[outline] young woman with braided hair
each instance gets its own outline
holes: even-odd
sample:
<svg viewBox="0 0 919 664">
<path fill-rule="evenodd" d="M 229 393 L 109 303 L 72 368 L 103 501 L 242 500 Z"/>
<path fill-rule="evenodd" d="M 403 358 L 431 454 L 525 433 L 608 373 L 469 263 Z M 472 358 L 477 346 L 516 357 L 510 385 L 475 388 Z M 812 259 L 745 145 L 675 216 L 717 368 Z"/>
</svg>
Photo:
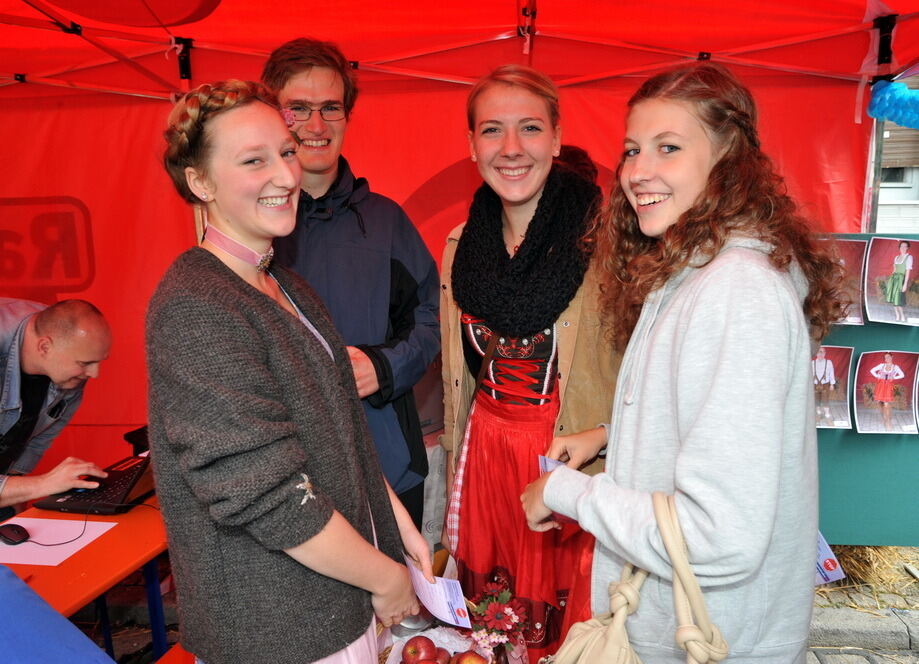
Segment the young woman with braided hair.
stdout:
<svg viewBox="0 0 919 664">
<path fill-rule="evenodd" d="M 811 339 L 820 339 L 844 313 L 844 270 L 815 241 L 758 141 L 755 104 L 748 90 L 724 67 L 701 63 L 658 74 L 645 82 L 630 100 L 618 186 L 599 221 L 597 259 L 602 275 L 604 312 L 617 321 L 613 342 L 625 350 L 608 432 L 595 428 L 561 441 L 550 453 L 576 460 L 609 444 L 605 473 L 592 477 L 563 466 L 526 488 L 522 501 L 533 529 L 552 527 L 552 512 L 569 517 L 596 536 L 592 584 L 593 611 L 609 610 L 608 586 L 627 561 L 651 572 L 641 591 L 640 609 L 626 622 L 631 640 L 644 664 L 675 664 L 686 659 L 674 640 L 672 572 L 655 520 L 651 497 L 654 490 L 674 494 L 689 557 L 712 616 L 730 647 L 729 662 L 804 663 L 811 609 L 817 532 L 817 456 L 811 368 Z M 702 646 L 716 652 L 724 643 Z"/>
<path fill-rule="evenodd" d="M 201 244 L 181 254 L 164 276 L 150 302 L 147 318 L 147 343 L 151 445 L 159 499 L 166 525 L 178 596 L 183 646 L 207 664 L 249 662 L 362 664 L 377 661 L 374 614 L 385 626 L 419 610 L 402 557 L 403 546 L 431 578 L 428 546 L 383 478 L 358 398 L 347 352 L 317 296 L 292 272 L 271 264 L 272 240 L 293 230 L 300 178 L 296 144 L 270 94 L 256 82 L 228 81 L 200 87 L 182 97 L 169 116 L 164 164 L 181 198 L 204 209 L 207 226 Z"/>
<path fill-rule="evenodd" d="M 519 507 L 520 490 L 539 475 L 538 456 L 546 453 L 553 439 L 605 420 L 610 406 L 617 358 L 603 339 L 598 314 L 598 285 L 582 236 L 600 201 L 599 187 L 551 164 L 560 147 L 558 92 L 546 76 L 527 67 L 506 64 L 485 77 L 472 88 L 467 103 L 470 151 L 484 182 L 474 196 L 467 222 L 449 234 L 442 265 L 441 325 L 444 363 L 445 413 L 444 446 L 448 453 L 448 545 L 457 559 L 464 592 L 471 598 L 494 579 L 506 581 L 528 614 L 529 627 L 524 634 L 531 662 L 554 649 L 565 631 L 563 621 L 588 616 L 587 597 L 576 607 L 568 595 L 574 576 L 588 574 L 592 539 L 573 524 L 552 533 L 530 533 Z M 481 388 L 474 390 L 481 369 Z"/>
</svg>

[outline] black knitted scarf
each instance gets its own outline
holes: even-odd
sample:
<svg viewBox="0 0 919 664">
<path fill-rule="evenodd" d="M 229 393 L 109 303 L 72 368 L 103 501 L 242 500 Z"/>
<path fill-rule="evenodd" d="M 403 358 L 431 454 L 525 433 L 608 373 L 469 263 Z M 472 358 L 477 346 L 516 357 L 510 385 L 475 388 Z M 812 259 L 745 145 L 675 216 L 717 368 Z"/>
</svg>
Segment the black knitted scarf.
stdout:
<svg viewBox="0 0 919 664">
<path fill-rule="evenodd" d="M 582 283 L 589 259 L 581 247 L 580 240 L 600 201 L 600 191 L 597 186 L 566 170 L 552 167 L 524 239 L 513 259 L 507 254 L 502 231 L 502 201 L 486 183 L 477 190 L 470 208 L 468 220 L 458 244 L 452 269 L 452 284 L 455 301 L 462 311 L 483 319 L 488 328 L 517 338 L 551 326 L 568 305 Z"/>
</svg>

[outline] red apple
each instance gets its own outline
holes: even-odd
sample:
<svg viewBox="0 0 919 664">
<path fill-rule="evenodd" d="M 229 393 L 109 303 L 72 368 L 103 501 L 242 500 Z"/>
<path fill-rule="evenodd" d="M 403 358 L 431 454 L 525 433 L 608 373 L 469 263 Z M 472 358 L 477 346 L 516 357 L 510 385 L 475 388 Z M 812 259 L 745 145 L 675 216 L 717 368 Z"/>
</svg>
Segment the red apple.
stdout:
<svg viewBox="0 0 919 664">
<path fill-rule="evenodd" d="M 420 664 L 424 660 L 433 660 L 436 664 L 437 648 L 433 641 L 427 637 L 422 635 L 417 635 L 405 642 L 402 651 L 402 664 Z"/>
<path fill-rule="evenodd" d="M 469 650 L 455 655 L 450 659 L 450 664 L 487 664 L 487 660 L 476 652 Z"/>
<path fill-rule="evenodd" d="M 450 652 L 443 648 L 438 647 L 436 657 L 437 664 L 449 664 L 451 657 Z"/>
</svg>

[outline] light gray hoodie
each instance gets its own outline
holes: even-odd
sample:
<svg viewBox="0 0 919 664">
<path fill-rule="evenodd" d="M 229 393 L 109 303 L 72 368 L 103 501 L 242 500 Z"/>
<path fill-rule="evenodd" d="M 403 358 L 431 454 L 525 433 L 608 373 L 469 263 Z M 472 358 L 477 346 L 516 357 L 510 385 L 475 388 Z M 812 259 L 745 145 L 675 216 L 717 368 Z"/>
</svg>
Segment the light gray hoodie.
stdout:
<svg viewBox="0 0 919 664">
<path fill-rule="evenodd" d="M 645 664 L 670 664 L 685 661 L 685 654 L 676 647 L 670 564 L 653 516 L 651 492 L 673 493 L 693 568 L 701 583 L 710 614 L 730 645 L 730 663 L 803 664 L 812 605 L 818 506 L 816 433 L 814 420 L 809 334 L 801 306 L 808 286 L 796 264 L 784 272 L 770 265 L 767 244 L 747 238 L 732 238 L 709 265 L 686 268 L 648 296 L 622 362 L 610 428 L 606 473 L 592 477 L 564 467 L 554 471 L 543 492 L 546 505 L 556 512 L 573 518 L 597 538 L 592 575 L 592 609 L 596 613 L 609 611 L 608 582 L 618 579 L 625 560 L 651 572 L 641 592 L 640 608 L 627 621 L 631 641 Z"/>
</svg>

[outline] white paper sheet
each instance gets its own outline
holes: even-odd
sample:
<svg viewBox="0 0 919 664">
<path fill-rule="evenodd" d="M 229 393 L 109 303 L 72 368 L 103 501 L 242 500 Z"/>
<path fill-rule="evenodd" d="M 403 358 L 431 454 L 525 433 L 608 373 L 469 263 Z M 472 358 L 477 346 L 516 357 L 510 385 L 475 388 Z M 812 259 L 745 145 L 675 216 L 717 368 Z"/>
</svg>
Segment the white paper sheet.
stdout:
<svg viewBox="0 0 919 664">
<path fill-rule="evenodd" d="M 471 628 L 468 611 L 459 581 L 435 577 L 435 583 L 431 584 L 427 581 L 408 556 L 404 556 L 407 564 L 414 589 L 419 600 L 430 613 L 443 622 L 466 628 Z"/>
<path fill-rule="evenodd" d="M 10 545 L 0 541 L 0 563 L 9 564 L 24 564 L 50 566 L 56 566 L 116 525 L 116 522 L 86 521 L 84 530 L 84 520 L 30 518 L 14 517 L 3 523 L 15 523 L 24 527 L 29 533 L 29 540 L 17 545 Z M 57 546 L 39 546 L 36 542 L 44 544 L 63 543 Z M 64 543 L 75 538 L 72 542 Z"/>
</svg>

